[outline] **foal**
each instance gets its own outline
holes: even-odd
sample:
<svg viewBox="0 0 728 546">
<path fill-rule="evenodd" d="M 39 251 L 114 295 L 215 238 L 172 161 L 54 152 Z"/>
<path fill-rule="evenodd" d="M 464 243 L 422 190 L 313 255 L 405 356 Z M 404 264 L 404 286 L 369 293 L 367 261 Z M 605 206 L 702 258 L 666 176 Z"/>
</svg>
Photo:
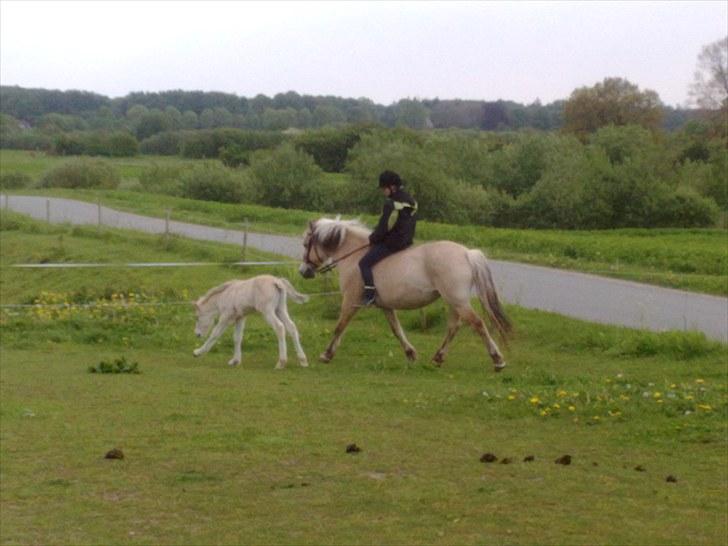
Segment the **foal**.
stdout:
<svg viewBox="0 0 728 546">
<path fill-rule="evenodd" d="M 235 321 L 234 342 L 234 356 L 227 364 L 233 366 L 239 364 L 242 356 L 241 348 L 246 316 L 255 311 L 260 312 L 276 333 L 278 339 L 279 355 L 276 369 L 284 368 L 287 361 L 287 348 L 285 336 L 286 331 L 292 337 L 300 365 L 308 366 L 307 358 L 301 346 L 298 330 L 288 314 L 286 300 L 287 295 L 298 304 L 308 301 L 308 296 L 297 292 L 288 280 L 268 275 L 261 275 L 245 280 L 233 280 L 211 289 L 195 302 L 197 320 L 194 334 L 202 338 L 210 329 L 215 318 L 219 314 L 219 319 L 212 332 L 203 345 L 193 351 L 194 356 L 200 356 L 209 351 L 229 324 Z"/>
</svg>

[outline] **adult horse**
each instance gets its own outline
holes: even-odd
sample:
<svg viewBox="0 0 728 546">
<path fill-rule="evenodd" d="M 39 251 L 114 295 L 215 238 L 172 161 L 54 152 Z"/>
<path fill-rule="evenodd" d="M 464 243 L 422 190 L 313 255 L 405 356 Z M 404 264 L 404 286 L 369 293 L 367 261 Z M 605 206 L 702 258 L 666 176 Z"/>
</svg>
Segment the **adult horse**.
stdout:
<svg viewBox="0 0 728 546">
<path fill-rule="evenodd" d="M 416 351 L 405 335 L 394 310 L 420 308 L 442 297 L 450 308 L 447 333 L 442 344 L 433 357 L 433 363 L 442 365 L 450 343 L 464 320 L 481 336 L 497 372 L 507 364 L 482 319 L 470 306 L 471 294 L 475 293 L 504 340 L 510 330 L 510 323 L 501 306 L 486 259 L 481 251 L 467 248 L 454 242 L 438 241 L 410 247 L 387 258 L 376 265 L 373 270 L 377 292 L 376 305 L 382 309 L 394 334 L 400 342 L 409 360 L 416 360 Z M 370 232 L 364 225 L 355 220 L 322 218 L 309 224 L 303 238 L 304 252 L 299 272 L 305 278 L 311 278 L 318 272 L 338 267 L 342 300 L 339 319 L 332 339 L 327 348 L 320 356 L 321 361 L 328 362 L 333 358 L 347 325 L 359 308 L 363 286 L 358 264 L 366 249 Z"/>
</svg>

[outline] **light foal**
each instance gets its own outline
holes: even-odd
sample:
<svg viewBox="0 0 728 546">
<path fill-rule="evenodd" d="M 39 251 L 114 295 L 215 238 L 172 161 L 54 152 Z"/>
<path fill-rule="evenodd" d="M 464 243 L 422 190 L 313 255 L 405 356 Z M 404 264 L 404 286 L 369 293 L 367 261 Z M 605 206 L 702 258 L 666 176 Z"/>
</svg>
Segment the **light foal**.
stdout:
<svg viewBox="0 0 728 546">
<path fill-rule="evenodd" d="M 219 316 L 218 322 L 203 345 L 193 351 L 194 356 L 201 356 L 209 351 L 229 324 L 235 323 L 234 338 L 234 356 L 227 364 L 233 366 L 239 364 L 242 357 L 242 342 L 246 317 L 253 312 L 260 312 L 275 332 L 278 339 L 279 358 L 275 368 L 280 369 L 285 367 L 287 359 L 286 331 L 292 337 L 299 361 L 301 366 L 308 366 L 307 359 L 301 345 L 298 330 L 288 314 L 286 300 L 287 296 L 297 303 L 308 302 L 308 296 L 298 293 L 288 280 L 268 275 L 261 275 L 245 280 L 233 280 L 211 289 L 195 302 L 197 318 L 195 332 L 198 337 L 204 336 L 210 329 L 216 317 Z"/>
<path fill-rule="evenodd" d="M 482 319 L 471 307 L 471 296 L 474 292 L 504 340 L 512 327 L 501 306 L 485 256 L 478 249 L 469 249 L 455 242 L 439 241 L 411 247 L 395 254 L 378 263 L 373 270 L 377 294 L 376 304 L 383 311 L 408 360 L 416 360 L 416 350 L 407 339 L 395 312 L 399 309 L 418 309 L 442 297 L 450 308 L 447 333 L 444 340 L 432 359 L 437 366 L 443 363 L 450 343 L 465 320 L 481 337 L 497 371 L 505 367 L 506 362 Z M 338 268 L 342 298 L 340 314 L 331 342 L 320 356 L 320 361 L 329 362 L 334 356 L 346 327 L 359 308 L 363 285 L 358 264 L 365 252 L 370 231 L 358 221 L 322 218 L 310 224 L 304 235 L 304 256 L 299 271 L 304 278 L 312 278 L 321 266 Z"/>
</svg>

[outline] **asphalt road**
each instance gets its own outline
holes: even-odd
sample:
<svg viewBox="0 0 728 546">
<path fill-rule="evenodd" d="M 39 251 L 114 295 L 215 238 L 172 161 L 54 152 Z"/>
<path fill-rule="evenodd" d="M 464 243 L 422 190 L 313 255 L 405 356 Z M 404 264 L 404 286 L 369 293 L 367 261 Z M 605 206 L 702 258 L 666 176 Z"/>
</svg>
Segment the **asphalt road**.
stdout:
<svg viewBox="0 0 728 546">
<path fill-rule="evenodd" d="M 695 293 L 549 268 L 495 260 L 490 260 L 496 284 L 503 300 L 523 307 L 543 310 L 594 322 L 660 331 L 673 330 L 694 330 L 703 332 L 707 337 L 728 343 L 728 298 Z M 165 219 L 153 218 L 118 211 L 94 204 L 66 199 L 13 195 L 8 198 L 3 195 L 1 201 L 3 207 L 54 223 L 89 224 L 102 224 L 111 227 L 163 234 L 167 228 Z M 243 245 L 243 232 L 173 221 L 168 222 L 168 232 L 195 239 Z M 295 259 L 301 259 L 302 249 L 300 238 L 249 232 L 246 240 L 249 246 Z"/>
</svg>

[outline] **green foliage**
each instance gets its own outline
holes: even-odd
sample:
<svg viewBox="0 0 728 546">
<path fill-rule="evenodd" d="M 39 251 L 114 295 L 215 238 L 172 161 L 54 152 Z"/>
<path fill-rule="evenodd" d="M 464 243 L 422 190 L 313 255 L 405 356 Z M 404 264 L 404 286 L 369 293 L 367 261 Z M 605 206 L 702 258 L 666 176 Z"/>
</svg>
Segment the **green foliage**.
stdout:
<svg viewBox="0 0 728 546">
<path fill-rule="evenodd" d="M 29 176 L 23 173 L 15 172 L 9 172 L 7 173 L 3 172 L 0 176 L 0 189 L 16 189 L 26 187 L 30 185 L 31 180 Z"/>
<path fill-rule="evenodd" d="M 313 157 L 318 166 L 326 172 L 342 172 L 345 166 L 349 150 L 360 140 L 362 134 L 371 131 L 371 126 L 348 126 L 343 128 L 337 128 L 329 127 L 317 130 L 306 131 L 294 138 L 294 145 Z"/>
<path fill-rule="evenodd" d="M 181 195 L 188 198 L 229 203 L 239 203 L 250 198 L 252 189 L 245 176 L 241 173 L 226 168 L 218 163 L 210 162 L 205 162 L 185 172 L 180 179 Z"/>
<path fill-rule="evenodd" d="M 90 188 L 113 189 L 119 185 L 120 178 L 117 172 L 111 164 L 97 160 L 79 159 L 70 161 L 52 169 L 43 177 L 40 183 L 40 187 L 73 188 Z"/>
<path fill-rule="evenodd" d="M 132 134 L 124 131 L 94 131 L 92 132 L 79 132 L 63 133 L 55 137 L 54 144 L 54 153 L 61 155 L 87 155 L 94 156 L 129 157 L 138 154 L 138 142 Z"/>
<path fill-rule="evenodd" d="M 143 170 L 139 177 L 139 183 L 141 188 L 145 191 L 152 193 L 159 193 L 177 196 L 183 196 L 182 176 L 188 170 L 179 165 L 164 165 L 156 163 Z"/>
<path fill-rule="evenodd" d="M 321 181 L 323 173 L 311 156 L 295 148 L 292 144 L 286 143 L 272 151 L 266 150 L 255 152 L 250 159 L 250 173 L 259 198 L 258 202 L 272 207 L 301 208 L 312 210 L 321 210 L 325 207 L 326 197 Z"/>
<path fill-rule="evenodd" d="M 138 362 L 129 363 L 124 355 L 121 358 L 117 358 L 111 362 L 102 361 L 101 360 L 97 366 L 89 366 L 88 371 L 89 373 L 110 374 L 118 374 L 122 373 L 127 374 L 140 374 L 141 372 L 138 366 Z"/>
<path fill-rule="evenodd" d="M 142 154 L 159 155 L 180 155 L 184 133 L 176 131 L 165 131 L 143 139 L 139 145 L 139 150 Z"/>
<path fill-rule="evenodd" d="M 222 148 L 229 147 L 242 151 L 251 151 L 275 147 L 284 140 L 284 136 L 279 133 L 225 128 L 227 129 L 217 129 L 186 132 L 182 141 L 181 153 L 184 157 L 193 158 L 217 158 Z"/>
</svg>

